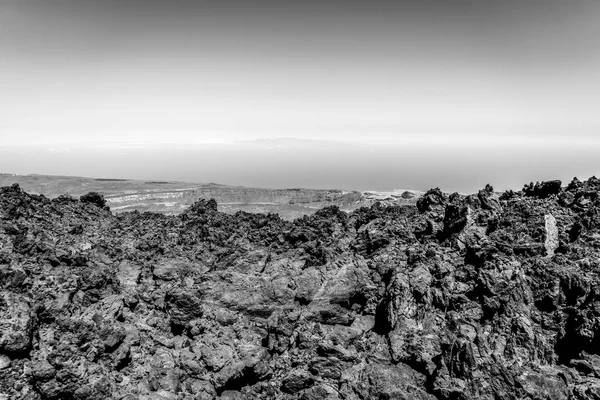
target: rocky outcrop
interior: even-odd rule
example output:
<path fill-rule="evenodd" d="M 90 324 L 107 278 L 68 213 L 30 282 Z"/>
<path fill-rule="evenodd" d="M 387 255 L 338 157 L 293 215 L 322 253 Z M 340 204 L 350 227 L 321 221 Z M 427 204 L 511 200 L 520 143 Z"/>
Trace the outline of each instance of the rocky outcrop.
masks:
<path fill-rule="evenodd" d="M 285 221 L 274 214 L 220 213 L 215 201 L 198 201 L 179 217 L 135 212 L 112 215 L 98 196 L 48 198 L 23 192 L 18 186 L 0 188 L 0 394 L 9 399 L 305 399 L 600 399 L 600 216 L 600 180 L 593 178 L 561 188 L 560 183 L 540 183 L 520 192 L 496 193 L 490 185 L 470 197 L 431 189 L 414 205 L 391 206 L 380 203 L 348 213 L 331 206 L 295 221 Z"/>
<path fill-rule="evenodd" d="M 534 185 L 533 183 L 524 186 L 523 193 L 527 196 L 533 196 L 541 198 L 546 198 L 552 195 L 557 195 L 560 191 L 562 182 L 559 180 L 551 180 L 553 181 L 538 182 Z"/>

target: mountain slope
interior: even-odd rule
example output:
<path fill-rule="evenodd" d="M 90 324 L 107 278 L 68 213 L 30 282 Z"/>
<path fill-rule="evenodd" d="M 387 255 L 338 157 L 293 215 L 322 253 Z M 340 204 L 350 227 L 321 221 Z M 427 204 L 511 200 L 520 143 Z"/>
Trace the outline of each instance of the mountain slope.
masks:
<path fill-rule="evenodd" d="M 197 200 L 214 198 L 218 202 L 220 211 L 233 214 L 238 211 L 271 213 L 277 213 L 283 218 L 289 220 L 316 212 L 319 208 L 334 205 L 348 211 L 371 204 L 380 199 L 354 191 L 311 189 L 279 189 L 253 188 L 223 185 L 212 183 L 203 184 L 171 181 L 141 181 L 141 180 L 93 178 L 58 176 L 0 174 L 0 186 L 7 186 L 16 183 L 26 191 L 53 198 L 63 194 L 69 194 L 77 197 L 92 191 L 99 192 L 104 195 L 112 211 L 116 213 L 128 211 L 149 211 L 172 215 L 180 214 Z"/>

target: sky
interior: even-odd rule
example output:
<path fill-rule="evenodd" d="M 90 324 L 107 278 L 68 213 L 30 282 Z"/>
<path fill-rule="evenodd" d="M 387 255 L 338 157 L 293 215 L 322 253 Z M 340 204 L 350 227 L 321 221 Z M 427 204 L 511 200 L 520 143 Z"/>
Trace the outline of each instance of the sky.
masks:
<path fill-rule="evenodd" d="M 447 0 L 393 1 L 139 0 L 0 0 L 0 156 L 0 167 L 4 172 L 127 175 L 131 178 L 168 173 L 168 179 L 226 181 L 231 183 L 276 186 L 302 182 L 308 186 L 395 188 L 431 181 L 452 189 L 472 190 L 484 180 L 480 173 L 509 187 L 552 173 L 564 177 L 598 173 L 594 157 L 585 155 L 600 148 L 600 3 L 596 0 Z M 297 167 L 284 165 L 290 158 L 272 155 L 283 148 L 245 147 L 236 142 L 281 137 L 336 142 L 327 155 L 317 155 L 319 144 L 302 147 Z M 199 151 L 190 171 L 166 163 L 160 168 L 134 169 L 151 153 L 164 148 L 165 143 Z M 269 168 L 260 165 L 268 158 L 281 175 L 268 180 L 255 178 Z M 318 173 L 302 175 L 303 159 L 320 165 Z M 430 164 L 431 176 L 408 169 L 423 160 Z M 352 181 L 357 158 L 367 177 Z M 123 151 L 130 151 L 126 165 L 115 162 Z M 196 161 L 211 158 L 222 159 L 226 166 Z M 342 166 L 333 166 L 323 159 L 338 159 Z M 83 159 L 68 159 L 75 150 Z M 509 163 L 521 165 L 510 173 Z M 459 167 L 467 159 L 470 167 Z"/>

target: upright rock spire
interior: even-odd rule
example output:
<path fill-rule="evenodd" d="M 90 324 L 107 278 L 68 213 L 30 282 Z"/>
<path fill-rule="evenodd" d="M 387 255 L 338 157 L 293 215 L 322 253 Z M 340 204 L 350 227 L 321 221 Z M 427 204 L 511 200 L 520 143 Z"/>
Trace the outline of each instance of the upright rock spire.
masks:
<path fill-rule="evenodd" d="M 543 217 L 545 218 L 545 226 L 546 238 L 544 244 L 546 251 L 546 255 L 550 257 L 554 255 L 556 250 L 559 246 L 559 237 L 556 219 L 552 214 L 547 214 Z"/>

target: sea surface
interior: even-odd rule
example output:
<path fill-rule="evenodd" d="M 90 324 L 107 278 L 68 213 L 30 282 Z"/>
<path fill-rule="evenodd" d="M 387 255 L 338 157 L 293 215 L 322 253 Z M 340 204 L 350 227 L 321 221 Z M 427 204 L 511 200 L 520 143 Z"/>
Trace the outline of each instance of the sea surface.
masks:
<path fill-rule="evenodd" d="M 156 180 L 172 180 L 205 183 L 211 182 L 252 187 L 287 188 L 297 187 L 387 191 L 397 189 L 425 190 L 436 186 L 445 191 L 471 193 L 490 183 L 498 190 L 512 189 L 517 190 L 530 181 L 560 179 L 566 184 L 575 176 L 581 179 L 600 174 L 600 142 L 594 137 L 571 139 L 566 136 L 545 138 L 500 140 L 463 140 L 454 138 L 423 140 L 408 139 L 390 144 L 371 144 L 328 141 L 283 139 L 220 143 L 91 143 L 79 144 L 57 143 L 0 146 L 0 173 L 86 176 L 100 178 L 122 178 Z"/>

